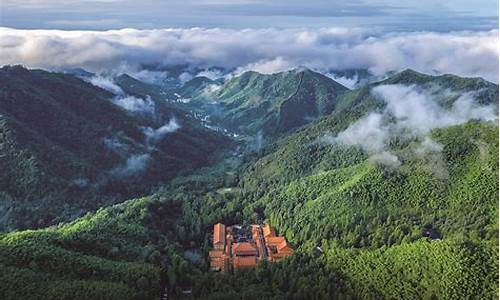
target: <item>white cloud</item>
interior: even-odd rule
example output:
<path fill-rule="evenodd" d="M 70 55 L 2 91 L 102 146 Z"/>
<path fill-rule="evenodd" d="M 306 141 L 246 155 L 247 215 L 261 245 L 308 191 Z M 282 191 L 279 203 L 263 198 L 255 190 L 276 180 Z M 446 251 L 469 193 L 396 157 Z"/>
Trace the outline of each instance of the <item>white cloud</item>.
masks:
<path fill-rule="evenodd" d="M 324 74 L 327 76 L 346 87 L 350 89 L 354 89 L 358 86 L 359 82 L 359 78 L 357 74 L 351 77 L 341 76 L 335 74 L 327 73 L 328 74 Z"/>
<path fill-rule="evenodd" d="M 209 95 L 218 91 L 222 89 L 222 85 L 214 84 L 210 84 L 206 86 L 203 92 Z"/>
<path fill-rule="evenodd" d="M 126 156 L 127 160 L 122 164 L 114 168 L 109 173 L 114 176 L 123 177 L 130 176 L 145 170 L 152 159 L 151 154 L 154 149 L 154 144 L 166 136 L 166 134 L 174 132 L 180 128 L 180 126 L 175 118 L 172 118 L 168 123 L 156 129 L 149 127 L 145 127 L 141 128 L 146 137 L 144 153 L 128 155 L 129 149 L 131 148 L 124 144 L 116 138 L 108 138 L 104 139 L 104 144 L 110 149 L 122 156 Z"/>
<path fill-rule="evenodd" d="M 386 142 L 390 134 L 389 130 L 384 123 L 383 114 L 379 113 L 372 113 L 350 125 L 346 130 L 338 134 L 336 141 L 348 145 L 360 145 L 366 152 L 373 153 L 381 152 L 386 146 Z"/>
<path fill-rule="evenodd" d="M 95 72 L 113 70 L 124 64 L 137 70 L 142 64 L 165 65 L 185 64 L 206 69 L 213 66 L 219 66 L 227 69 L 254 70 L 271 73 L 302 65 L 319 70 L 346 69 L 351 68 L 368 69 L 377 76 L 389 71 L 410 68 L 429 73 L 452 73 L 464 76 L 480 76 L 492 81 L 498 82 L 498 31 L 437 33 L 431 32 L 406 32 L 376 35 L 367 30 L 339 28 L 305 29 L 205 29 L 201 28 L 141 30 L 130 29 L 98 31 L 25 30 L 6 28 L 0 28 L 0 64 L 23 64 L 28 66 L 45 68 L 82 67 Z"/>
<path fill-rule="evenodd" d="M 398 157 L 395 155 L 387 151 L 381 151 L 383 152 L 373 154 L 373 155 L 368 158 L 369 161 L 380 164 L 386 166 L 390 168 L 396 168 L 400 166 L 401 164 Z"/>
<path fill-rule="evenodd" d="M 175 118 L 171 118 L 168 123 L 156 129 L 154 129 L 150 127 L 143 127 L 142 130 L 144 134 L 146 137 L 146 142 L 148 146 L 148 148 L 150 148 L 152 143 L 156 142 L 162 139 L 166 134 L 174 132 L 179 129 L 180 129 L 180 125 L 179 124 Z"/>
<path fill-rule="evenodd" d="M 123 165 L 121 165 L 113 169 L 111 172 L 112 175 L 122 177 L 130 176 L 139 172 L 145 170 L 148 164 L 151 159 L 149 152 L 144 154 L 139 154 L 130 156 Z"/>
<path fill-rule="evenodd" d="M 187 82 L 193 78 L 193 75 L 188 72 L 184 72 L 180 74 L 178 80 L 179 78 L 180 83 L 183 84 Z"/>
<path fill-rule="evenodd" d="M 200 72 L 194 77 L 206 77 L 212 80 L 216 80 L 220 78 L 223 78 L 225 74 L 219 70 L 205 70 Z"/>
<path fill-rule="evenodd" d="M 292 69 L 297 66 L 290 61 L 285 60 L 283 57 L 280 56 L 273 59 L 267 60 L 262 60 L 239 67 L 234 71 L 235 75 L 240 75 L 245 72 L 250 70 L 258 72 L 264 74 L 272 74 L 281 72 L 286 71 Z"/>
<path fill-rule="evenodd" d="M 335 137 L 326 135 L 322 140 L 328 143 L 337 143 L 361 147 L 364 151 L 370 155 L 370 160 L 389 166 L 394 167 L 399 165 L 397 156 L 390 152 L 389 141 L 395 137 L 410 139 L 416 138 L 421 141 L 415 149 L 415 153 L 427 160 L 429 168 L 440 178 L 446 178 L 441 157 L 442 146 L 431 139 L 428 135 L 431 130 L 461 124 L 473 119 L 490 121 L 499 120 L 494 105 L 480 106 L 474 99 L 474 93 L 455 94 L 458 98 L 449 110 L 439 104 L 439 100 L 443 95 L 450 96 L 453 92 L 447 91 L 440 93 L 429 90 L 423 90 L 415 86 L 395 85 L 382 85 L 372 88 L 372 94 L 384 101 L 386 105 L 382 112 L 372 112 L 352 124 L 345 130 L 341 132 Z"/>
<path fill-rule="evenodd" d="M 122 156 L 126 156 L 128 153 L 130 149 L 129 145 L 128 145 L 124 143 L 119 139 L 115 137 L 111 137 L 113 138 L 104 138 L 103 141 L 104 145 L 109 149 L 118 154 Z"/>
<path fill-rule="evenodd" d="M 125 73 L 129 72 L 128 73 L 133 77 L 141 81 L 152 84 L 160 84 L 165 82 L 169 77 L 168 72 L 160 71 L 154 71 L 143 69 L 144 70 L 135 71 L 126 68 L 122 71 Z"/>
<path fill-rule="evenodd" d="M 94 85 L 109 91 L 110 92 L 116 95 L 123 95 L 124 93 L 123 91 L 119 86 L 115 84 L 114 80 L 110 78 L 101 76 L 96 76 L 88 78 L 83 78 L 88 81 Z"/>
<path fill-rule="evenodd" d="M 126 95 L 122 88 L 116 84 L 113 78 L 99 75 L 88 78 L 82 78 L 92 84 L 99 87 L 107 90 L 111 92 L 116 95 L 111 100 L 114 104 L 121 107 L 126 110 L 131 112 L 142 113 L 147 113 L 153 115 L 155 114 L 155 104 L 148 94 L 145 99 L 129 95 Z M 149 77 L 154 76 L 155 73 L 146 72 L 142 72 L 143 76 Z"/>
<path fill-rule="evenodd" d="M 113 98 L 112 101 L 114 104 L 119 106 L 129 111 L 133 112 L 137 112 L 148 113 L 154 115 L 155 111 L 155 104 L 149 95 L 145 99 L 134 97 L 136 96 L 130 96 L 120 95 Z"/>

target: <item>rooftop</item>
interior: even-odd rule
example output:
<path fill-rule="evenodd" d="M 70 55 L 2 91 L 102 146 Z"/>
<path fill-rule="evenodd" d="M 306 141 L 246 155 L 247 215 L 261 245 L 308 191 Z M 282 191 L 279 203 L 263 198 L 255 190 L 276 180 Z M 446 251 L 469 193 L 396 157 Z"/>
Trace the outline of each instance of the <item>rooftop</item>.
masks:
<path fill-rule="evenodd" d="M 218 223 L 214 225 L 213 243 L 216 244 L 225 244 L 226 229 L 224 224 L 220 223 Z"/>
<path fill-rule="evenodd" d="M 235 225 L 226 227 L 223 223 L 218 223 L 214 225 L 213 250 L 209 252 L 210 264 L 212 269 L 226 273 L 231 271 L 231 266 L 234 271 L 236 269 L 256 266 L 260 260 L 264 260 L 272 262 L 278 261 L 291 255 L 294 251 L 284 237 L 276 236 L 275 229 L 268 224 L 262 226 L 260 225 L 245 226 Z"/>

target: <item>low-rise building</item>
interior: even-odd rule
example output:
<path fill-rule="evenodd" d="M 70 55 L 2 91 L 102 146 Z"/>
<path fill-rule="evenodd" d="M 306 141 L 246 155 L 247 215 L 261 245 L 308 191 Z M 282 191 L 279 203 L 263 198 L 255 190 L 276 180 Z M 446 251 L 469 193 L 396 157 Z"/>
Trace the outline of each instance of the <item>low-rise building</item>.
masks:
<path fill-rule="evenodd" d="M 241 226 L 233 228 L 227 227 L 222 223 L 214 224 L 213 241 L 213 250 L 209 252 L 210 264 L 212 270 L 219 271 L 226 273 L 232 270 L 235 271 L 256 266 L 260 260 L 267 260 L 271 262 L 279 261 L 293 254 L 293 249 L 284 237 L 276 236 L 275 229 L 268 224 L 251 226 L 251 235 L 242 230 Z M 233 229 L 237 229 L 234 234 Z M 233 240 L 238 241 L 233 243 Z"/>
<path fill-rule="evenodd" d="M 213 246 L 215 250 L 223 250 L 225 249 L 226 237 L 226 227 L 223 223 L 218 223 L 214 225 L 213 238 Z"/>

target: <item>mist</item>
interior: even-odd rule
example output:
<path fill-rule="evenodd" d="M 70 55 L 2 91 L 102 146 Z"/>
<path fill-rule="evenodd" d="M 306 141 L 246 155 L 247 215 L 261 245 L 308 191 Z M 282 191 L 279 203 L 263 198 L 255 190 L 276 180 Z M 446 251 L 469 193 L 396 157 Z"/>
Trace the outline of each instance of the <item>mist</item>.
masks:
<path fill-rule="evenodd" d="M 82 78 L 85 80 L 96 86 L 106 90 L 116 95 L 124 95 L 124 91 L 116 84 L 112 78 L 106 77 L 99 75 L 96 76 L 88 78 Z"/>
<path fill-rule="evenodd" d="M 143 127 L 142 130 L 144 134 L 146 137 L 147 144 L 150 145 L 153 143 L 157 142 L 163 138 L 166 134 L 174 132 L 179 129 L 180 129 L 180 125 L 179 124 L 175 118 L 171 118 L 168 123 L 156 129 L 150 128 L 152 127 Z"/>
<path fill-rule="evenodd" d="M 125 177 L 133 175 L 146 169 L 151 158 L 150 153 L 146 153 L 140 154 L 130 156 L 123 165 L 121 165 L 113 169 L 111 172 L 112 175 L 120 177 Z"/>
<path fill-rule="evenodd" d="M 452 73 L 463 76 L 479 76 L 498 83 L 498 31 L 468 31 L 443 33 L 433 32 L 413 32 L 379 33 L 370 29 L 333 27 L 314 29 L 288 28 L 245 29 L 197 28 L 183 29 L 177 28 L 144 30 L 128 29 L 100 31 L 25 30 L 0 27 L 0 64 L 22 64 L 32 68 L 58 69 L 79 67 L 98 73 L 114 70 L 131 74 L 141 74 L 137 77 L 150 82 L 163 81 L 165 74 L 148 72 L 140 73 L 145 65 L 163 67 L 184 65 L 194 68 L 208 69 L 212 67 L 220 67 L 228 71 L 235 70 L 239 73 L 249 69 L 265 73 L 274 73 L 300 66 L 305 66 L 325 73 L 330 70 L 367 69 L 374 75 L 383 75 L 390 71 L 397 71 L 407 68 L 430 74 Z M 431 44 L 433 51 L 428 51 Z"/>
<path fill-rule="evenodd" d="M 410 140 L 419 140 L 413 151 L 421 157 L 426 157 L 428 167 L 440 178 L 446 178 L 441 157 L 442 145 L 430 138 L 429 133 L 434 129 L 447 127 L 464 123 L 472 119 L 488 121 L 498 120 L 495 105 L 480 106 L 474 99 L 474 93 L 456 94 L 457 99 L 448 110 L 438 103 L 443 95 L 449 96 L 453 92 L 447 91 L 440 94 L 414 86 L 396 85 L 382 85 L 373 88 L 371 93 L 386 104 L 382 111 L 370 113 L 352 124 L 345 130 L 334 136 L 327 136 L 322 140 L 331 143 L 360 147 L 371 156 L 368 160 L 393 168 L 398 167 L 401 163 L 395 153 L 392 153 L 389 145 L 390 139 L 399 138 Z"/>
<path fill-rule="evenodd" d="M 135 112 L 147 113 L 153 115 L 155 114 L 155 104 L 149 95 L 144 99 L 133 96 L 126 96 L 120 95 L 113 98 L 112 101 L 115 105 L 119 106 L 128 111 Z"/>

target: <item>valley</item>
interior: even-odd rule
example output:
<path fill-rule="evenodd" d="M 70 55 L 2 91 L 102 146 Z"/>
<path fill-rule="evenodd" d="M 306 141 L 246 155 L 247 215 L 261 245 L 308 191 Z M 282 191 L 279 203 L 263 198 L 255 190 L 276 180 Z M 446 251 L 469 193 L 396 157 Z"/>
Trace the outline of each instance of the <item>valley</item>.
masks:
<path fill-rule="evenodd" d="M 0 295 L 4 299 L 160 299 L 167 290 L 169 299 L 495 299 L 498 295 L 498 85 L 482 79 L 446 75 L 432 76 L 407 69 L 380 80 L 368 80 L 351 89 L 324 75 L 304 67 L 269 75 L 250 71 L 222 82 L 199 76 L 172 87 L 143 82 L 125 73 L 93 84 L 89 77 L 27 69 L 16 65 L 0 68 L 0 170 L 5 170 L 0 175 L 0 231 Z M 213 225 L 219 223 L 247 228 L 256 224 L 270 224 L 287 243 L 288 254 L 277 262 L 261 260 L 254 267 L 231 273 L 211 271 L 209 257 L 214 249 Z"/>

